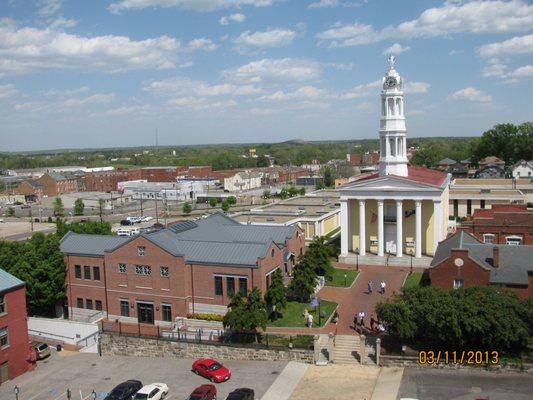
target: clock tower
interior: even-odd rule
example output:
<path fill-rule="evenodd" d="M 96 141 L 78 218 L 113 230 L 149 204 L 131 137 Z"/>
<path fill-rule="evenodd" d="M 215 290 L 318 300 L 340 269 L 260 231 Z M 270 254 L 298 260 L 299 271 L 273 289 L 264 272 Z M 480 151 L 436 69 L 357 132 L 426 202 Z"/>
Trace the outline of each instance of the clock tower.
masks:
<path fill-rule="evenodd" d="M 406 142 L 406 129 L 404 112 L 403 89 L 403 82 L 401 77 L 395 69 L 395 57 L 391 54 L 388 59 L 389 65 L 389 70 L 382 79 L 383 85 L 383 89 L 381 93 L 381 114 L 379 135 L 380 139 L 380 149 L 379 172 L 380 176 L 393 175 L 408 177 Z"/>

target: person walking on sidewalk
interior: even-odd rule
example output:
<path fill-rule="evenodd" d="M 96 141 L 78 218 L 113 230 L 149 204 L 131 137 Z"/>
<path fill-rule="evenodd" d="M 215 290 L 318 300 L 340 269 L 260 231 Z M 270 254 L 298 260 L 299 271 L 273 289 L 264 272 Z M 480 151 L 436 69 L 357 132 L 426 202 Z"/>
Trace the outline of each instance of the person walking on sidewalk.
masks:
<path fill-rule="evenodd" d="M 307 322 L 308 328 L 312 328 L 313 324 L 313 316 L 310 312 L 307 317 Z"/>
<path fill-rule="evenodd" d="M 371 280 L 369 280 L 367 286 L 367 290 L 368 294 L 372 294 L 372 286 L 373 284 Z"/>
<path fill-rule="evenodd" d="M 386 287 L 386 283 L 382 280 L 380 284 L 380 290 L 381 294 L 385 294 Z"/>

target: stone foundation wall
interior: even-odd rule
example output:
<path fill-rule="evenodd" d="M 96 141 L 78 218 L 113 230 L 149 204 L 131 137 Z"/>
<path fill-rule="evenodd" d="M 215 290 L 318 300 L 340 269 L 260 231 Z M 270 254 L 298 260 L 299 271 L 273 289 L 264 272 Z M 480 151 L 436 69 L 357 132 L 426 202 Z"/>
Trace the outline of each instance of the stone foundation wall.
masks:
<path fill-rule="evenodd" d="M 101 333 L 101 347 L 103 355 L 141 356 L 150 357 L 207 358 L 208 357 L 224 360 L 251 360 L 274 361 L 297 361 L 307 363 L 314 363 L 314 354 L 313 350 L 306 350 L 296 349 L 292 350 L 276 349 L 257 349 L 253 348 L 206 344 L 180 342 L 167 340 L 127 336 L 122 336 L 112 333 Z"/>

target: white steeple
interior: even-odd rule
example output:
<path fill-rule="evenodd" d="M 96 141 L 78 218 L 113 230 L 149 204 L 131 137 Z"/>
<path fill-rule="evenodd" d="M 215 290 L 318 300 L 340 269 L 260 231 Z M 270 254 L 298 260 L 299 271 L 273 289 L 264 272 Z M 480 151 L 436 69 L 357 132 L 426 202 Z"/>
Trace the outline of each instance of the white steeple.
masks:
<path fill-rule="evenodd" d="M 388 58 L 389 66 L 389 70 L 382 79 L 383 87 L 381 94 L 381 114 L 379 135 L 380 137 L 380 151 L 379 172 L 380 176 L 390 175 L 407 176 L 408 174 L 407 163 L 408 165 L 406 146 L 406 129 L 404 111 L 403 92 L 402 88 L 403 84 L 402 79 L 394 67 L 395 63 L 395 57 L 391 54 Z"/>

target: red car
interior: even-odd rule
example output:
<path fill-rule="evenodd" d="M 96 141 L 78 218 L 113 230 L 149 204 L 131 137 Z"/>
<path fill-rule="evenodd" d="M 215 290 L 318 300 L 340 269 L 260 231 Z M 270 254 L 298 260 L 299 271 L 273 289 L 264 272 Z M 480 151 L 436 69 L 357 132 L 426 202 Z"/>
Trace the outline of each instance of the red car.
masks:
<path fill-rule="evenodd" d="M 214 359 L 198 359 L 193 363 L 192 367 L 192 371 L 195 373 L 211 380 L 212 382 L 217 383 L 223 382 L 229 380 L 231 376 L 230 370 L 225 367 Z"/>
<path fill-rule="evenodd" d="M 211 384 L 205 384 L 196 388 L 191 394 L 188 398 L 188 400 L 216 400 L 217 391 L 215 386 Z"/>

